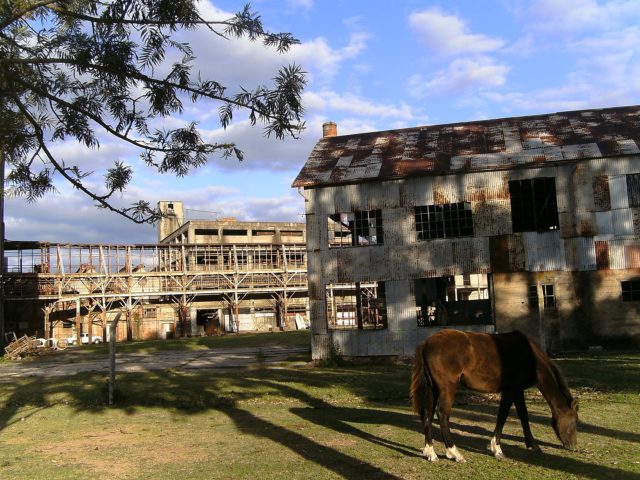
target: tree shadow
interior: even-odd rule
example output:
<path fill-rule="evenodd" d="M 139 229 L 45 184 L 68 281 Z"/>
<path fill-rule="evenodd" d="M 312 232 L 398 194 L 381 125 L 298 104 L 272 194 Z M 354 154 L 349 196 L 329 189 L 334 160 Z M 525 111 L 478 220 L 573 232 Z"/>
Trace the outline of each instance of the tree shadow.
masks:
<path fill-rule="evenodd" d="M 179 372 L 172 370 L 119 374 L 115 408 L 106 405 L 106 384 L 104 375 L 95 373 L 60 379 L 31 378 L 26 381 L 0 383 L 0 432 L 19 420 L 17 414 L 24 416 L 25 407 L 32 408 L 25 415 L 33 415 L 56 404 L 56 398 L 66 398 L 65 403 L 78 411 L 99 413 L 110 407 L 133 415 L 140 407 L 155 407 L 190 415 L 208 411 L 218 411 L 229 417 L 239 430 L 254 437 L 267 439 L 278 444 L 303 458 L 345 478 L 399 478 L 364 459 L 362 455 L 351 455 L 333 446 L 324 444 L 294 430 L 269 421 L 243 407 L 243 401 L 274 395 L 296 400 L 301 406 L 290 407 L 288 411 L 305 421 L 339 434 L 360 439 L 410 459 L 419 457 L 423 438 L 418 418 L 410 410 L 407 392 L 408 376 L 406 368 L 381 369 L 378 376 L 369 367 L 337 369 L 245 369 Z M 505 452 L 510 459 L 572 475 L 593 478 L 634 478 L 632 474 L 623 470 L 580 460 L 564 453 L 559 444 L 541 443 L 547 451 L 542 454 L 532 453 L 525 448 L 522 435 L 512 434 L 502 437 L 518 445 L 509 445 Z M 459 448 L 479 454 L 490 455 L 486 447 L 492 432 L 478 423 L 493 425 L 497 414 L 497 403 L 457 403 L 453 413 L 458 420 L 452 427 L 463 433 L 456 438 Z M 364 408 L 335 405 L 324 399 L 322 390 L 330 386 L 364 399 Z M 581 429 L 597 435 L 638 443 L 640 434 L 581 424 Z M 372 433 L 376 426 L 385 426 L 415 433 L 415 445 L 410 445 L 378 433 Z M 550 416 L 534 414 L 530 416 L 531 422 L 549 428 Z M 436 438 L 440 443 L 439 428 L 435 428 Z M 406 408 L 406 413 L 399 413 L 398 408 Z"/>

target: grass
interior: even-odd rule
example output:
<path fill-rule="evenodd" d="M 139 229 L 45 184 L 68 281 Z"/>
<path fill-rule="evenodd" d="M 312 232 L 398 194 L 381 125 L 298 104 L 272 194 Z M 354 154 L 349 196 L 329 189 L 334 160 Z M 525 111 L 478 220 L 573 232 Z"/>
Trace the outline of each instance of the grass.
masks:
<path fill-rule="evenodd" d="M 310 347 L 310 334 L 308 330 L 272 333 L 249 333 L 165 340 L 118 342 L 116 348 L 118 354 L 125 353 L 145 353 L 150 354 L 167 351 L 191 351 L 222 348 L 256 348 L 267 347 L 271 345 L 283 345 L 305 347 Z M 72 346 L 62 351 L 57 351 L 37 357 L 26 357 L 22 362 L 45 362 L 49 361 L 71 363 L 82 362 L 97 358 L 102 358 L 109 353 L 109 342 L 93 345 Z M 12 363 L 5 358 L 0 356 L 0 366 Z"/>
<path fill-rule="evenodd" d="M 515 478 L 526 479 L 605 478 L 628 479 L 640 477 L 640 354 L 609 354 L 564 357 L 558 361 L 580 399 L 579 450 L 572 452 L 562 449 L 551 428 L 549 409 L 536 390 L 527 392 L 533 432 L 544 451 L 540 455 L 525 450 L 520 427 L 513 411 L 505 427 L 502 446 L 508 458 L 499 462 L 485 451 L 497 412 L 497 399 L 460 390 L 453 414 L 454 436 L 468 463 L 460 465 L 443 459 L 433 465 L 420 456 L 422 441 L 419 422 L 408 406 L 409 364 L 382 363 L 358 365 L 345 362 L 339 367 L 297 367 L 282 365 L 275 369 L 262 366 L 258 352 L 256 368 L 189 372 L 171 370 L 119 375 L 117 407 L 106 407 L 106 376 L 97 374 L 52 379 L 30 378 L 0 383 L 0 478 L 23 479 L 41 478 L 54 479 L 251 479 L 330 479 Z M 435 450 L 442 456 L 443 446 L 438 440 Z M 253 339 L 259 349 L 263 340 Z"/>

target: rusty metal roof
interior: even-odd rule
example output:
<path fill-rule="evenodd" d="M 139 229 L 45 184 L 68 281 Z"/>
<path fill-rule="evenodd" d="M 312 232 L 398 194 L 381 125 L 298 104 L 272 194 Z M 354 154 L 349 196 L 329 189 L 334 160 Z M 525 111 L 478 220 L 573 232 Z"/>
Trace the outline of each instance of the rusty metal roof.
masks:
<path fill-rule="evenodd" d="M 531 166 L 553 165 L 566 161 L 640 154 L 640 105 L 623 107 L 564 112 L 543 115 L 497 119 L 451 124 L 427 126 L 322 138 L 316 145 L 294 182 L 293 187 L 314 187 L 366 181 L 394 179 L 420 175 L 436 175 L 466 172 L 500 170 Z"/>

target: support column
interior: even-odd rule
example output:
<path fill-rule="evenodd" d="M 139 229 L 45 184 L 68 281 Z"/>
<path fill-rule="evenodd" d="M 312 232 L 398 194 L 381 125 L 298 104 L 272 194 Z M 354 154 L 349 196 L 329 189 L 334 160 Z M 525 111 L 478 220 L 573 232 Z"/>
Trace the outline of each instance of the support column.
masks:
<path fill-rule="evenodd" d="M 76 342 L 78 346 L 82 345 L 81 337 L 82 329 L 81 313 L 81 309 L 80 298 L 76 299 L 76 313 L 75 317 L 76 331 Z"/>

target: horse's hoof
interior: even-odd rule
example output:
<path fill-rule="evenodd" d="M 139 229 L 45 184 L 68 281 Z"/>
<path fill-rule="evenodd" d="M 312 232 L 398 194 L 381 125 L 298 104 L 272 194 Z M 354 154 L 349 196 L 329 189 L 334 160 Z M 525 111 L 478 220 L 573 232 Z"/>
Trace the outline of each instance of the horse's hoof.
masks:
<path fill-rule="evenodd" d="M 423 457 L 424 455 L 426 459 L 431 462 L 435 462 L 439 460 L 437 455 L 434 450 L 433 446 L 426 445 L 422 451 Z"/>
<path fill-rule="evenodd" d="M 456 446 L 452 446 L 454 447 L 448 448 L 446 450 L 446 457 L 449 459 L 454 460 L 458 463 L 466 463 L 466 461 L 462 455 L 458 451 Z"/>
<path fill-rule="evenodd" d="M 541 449 L 537 444 L 531 444 L 533 445 L 528 445 L 527 448 L 529 450 L 536 453 L 541 453 L 542 450 Z"/>
<path fill-rule="evenodd" d="M 505 459 L 506 457 L 503 452 L 500 451 L 495 453 L 494 456 L 496 459 L 501 460 Z"/>

